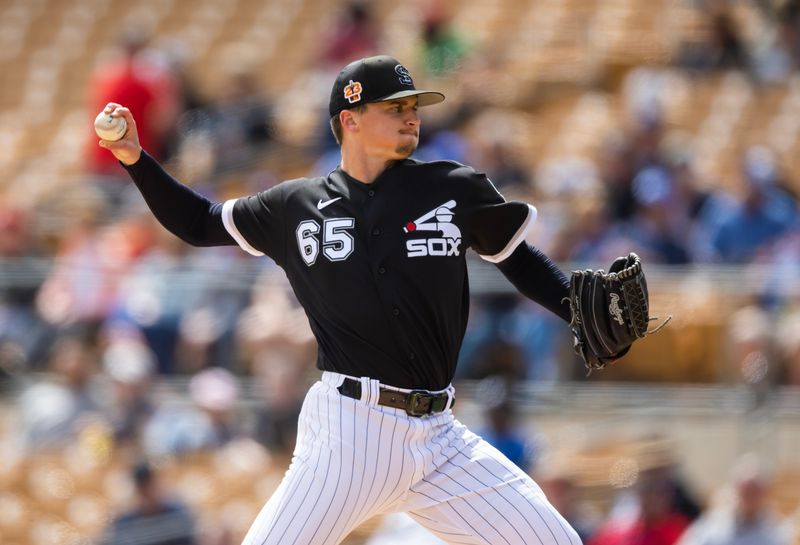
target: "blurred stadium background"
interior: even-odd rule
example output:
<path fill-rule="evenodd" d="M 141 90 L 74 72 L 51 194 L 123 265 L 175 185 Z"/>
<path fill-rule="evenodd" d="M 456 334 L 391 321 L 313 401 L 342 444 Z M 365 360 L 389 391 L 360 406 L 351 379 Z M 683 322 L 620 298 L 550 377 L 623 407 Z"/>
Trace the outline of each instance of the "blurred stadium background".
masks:
<path fill-rule="evenodd" d="M 196 250 L 174 239 L 153 221 L 120 167 L 96 146 L 91 120 L 109 99 L 130 105 L 142 131 L 143 144 L 182 180 L 216 200 L 252 193 L 294 176 L 328 172 L 339 159 L 327 127 L 326 104 L 333 75 L 349 60 L 377 52 L 391 53 L 409 67 L 419 86 L 443 89 L 449 100 L 424 112 L 420 159 L 458 159 L 488 173 L 505 195 L 536 203 L 540 220 L 529 238 L 564 267 L 606 267 L 616 255 L 635 249 L 646 262 L 654 315 L 675 317 L 662 333 L 637 344 L 624 362 L 588 377 L 573 355 L 567 328 L 514 294 L 492 267 L 472 261 L 473 311 L 460 365 L 458 417 L 505 449 L 532 473 L 592 544 L 615 543 L 607 527 L 642 516 L 655 474 L 669 515 L 680 514 L 684 525 L 702 513 L 728 508 L 744 482 L 761 484 L 777 528 L 793 528 L 800 516 L 800 285 L 800 8 L 795 0 L 429 0 L 348 2 L 331 0 L 0 0 L 0 544 L 9 545 L 81 544 L 111 542 L 121 514 L 148 503 L 161 505 L 170 520 L 149 519 L 136 543 L 237 543 L 283 473 L 291 453 L 293 425 L 304 388 L 314 377 L 314 346 L 304 317 L 275 265 L 231 248 Z M 428 542 L 392 517 L 367 523 L 347 543 Z"/>

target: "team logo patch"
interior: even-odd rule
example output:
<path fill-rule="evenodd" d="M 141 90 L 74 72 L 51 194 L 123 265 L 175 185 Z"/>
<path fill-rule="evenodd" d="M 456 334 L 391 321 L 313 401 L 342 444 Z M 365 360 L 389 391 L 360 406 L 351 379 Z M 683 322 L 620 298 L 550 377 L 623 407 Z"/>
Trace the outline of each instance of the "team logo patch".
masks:
<path fill-rule="evenodd" d="M 413 81 L 407 69 L 403 65 L 399 64 L 395 66 L 395 72 L 398 74 L 400 82 L 405 85 L 413 85 Z"/>
<path fill-rule="evenodd" d="M 406 244 L 408 257 L 435 256 L 456 256 L 460 255 L 459 247 L 461 243 L 461 231 L 452 221 L 454 216 L 453 209 L 456 205 L 456 200 L 450 200 L 428 212 L 413 221 L 407 223 L 403 228 L 404 233 L 412 233 L 421 231 L 436 232 L 442 236 L 408 240 Z"/>
<path fill-rule="evenodd" d="M 360 82 L 355 82 L 351 79 L 349 83 L 344 89 L 344 97 L 352 104 L 360 101 L 362 92 L 362 86 Z"/>

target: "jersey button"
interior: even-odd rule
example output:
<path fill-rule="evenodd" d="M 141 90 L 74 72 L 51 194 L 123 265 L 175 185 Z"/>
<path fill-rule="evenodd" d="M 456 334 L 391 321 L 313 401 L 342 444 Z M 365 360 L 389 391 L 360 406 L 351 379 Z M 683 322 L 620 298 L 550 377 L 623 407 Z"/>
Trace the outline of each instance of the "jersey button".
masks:
<path fill-rule="evenodd" d="M 377 227 L 372 230 L 372 235 L 375 236 L 379 236 L 381 232 L 379 228 L 378 229 Z"/>
<path fill-rule="evenodd" d="M 374 197 L 375 193 L 375 191 L 371 189 L 367 193 L 369 197 Z"/>
<path fill-rule="evenodd" d="M 399 316 L 400 312 L 400 310 L 396 307 L 392 309 L 392 314 L 395 316 Z"/>
<path fill-rule="evenodd" d="M 386 273 L 386 269 L 383 267 L 379 267 L 378 269 L 378 273 L 382 275 Z"/>
<path fill-rule="evenodd" d="M 416 357 L 416 355 L 412 352 L 413 353 L 409 353 L 408 358 L 410 360 L 414 360 Z"/>

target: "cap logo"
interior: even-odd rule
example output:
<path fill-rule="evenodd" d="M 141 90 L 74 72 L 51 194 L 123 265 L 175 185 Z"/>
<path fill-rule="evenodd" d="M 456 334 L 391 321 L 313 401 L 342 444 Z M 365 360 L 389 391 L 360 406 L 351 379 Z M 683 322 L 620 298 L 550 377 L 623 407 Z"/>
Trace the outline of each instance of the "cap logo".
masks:
<path fill-rule="evenodd" d="M 361 82 L 355 82 L 351 79 L 349 83 L 344 89 L 344 96 L 348 101 L 351 104 L 361 101 L 362 87 Z"/>
<path fill-rule="evenodd" d="M 395 66 L 395 72 L 398 74 L 400 83 L 404 85 L 413 85 L 413 81 L 407 69 L 403 65 L 399 64 Z"/>

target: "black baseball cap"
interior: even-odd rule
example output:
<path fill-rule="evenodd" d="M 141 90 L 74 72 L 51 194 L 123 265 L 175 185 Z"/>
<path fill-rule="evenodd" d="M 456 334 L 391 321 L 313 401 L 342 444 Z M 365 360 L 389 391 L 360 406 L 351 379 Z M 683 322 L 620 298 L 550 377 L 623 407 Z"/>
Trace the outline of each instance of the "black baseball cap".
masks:
<path fill-rule="evenodd" d="M 442 93 L 416 89 L 408 70 L 395 58 L 385 55 L 380 55 L 361 59 L 353 62 L 344 67 L 337 77 L 332 88 L 329 106 L 330 117 L 334 117 L 340 112 L 366 103 L 379 102 L 413 96 L 418 96 L 418 106 L 426 106 L 442 102 L 446 98 Z"/>

